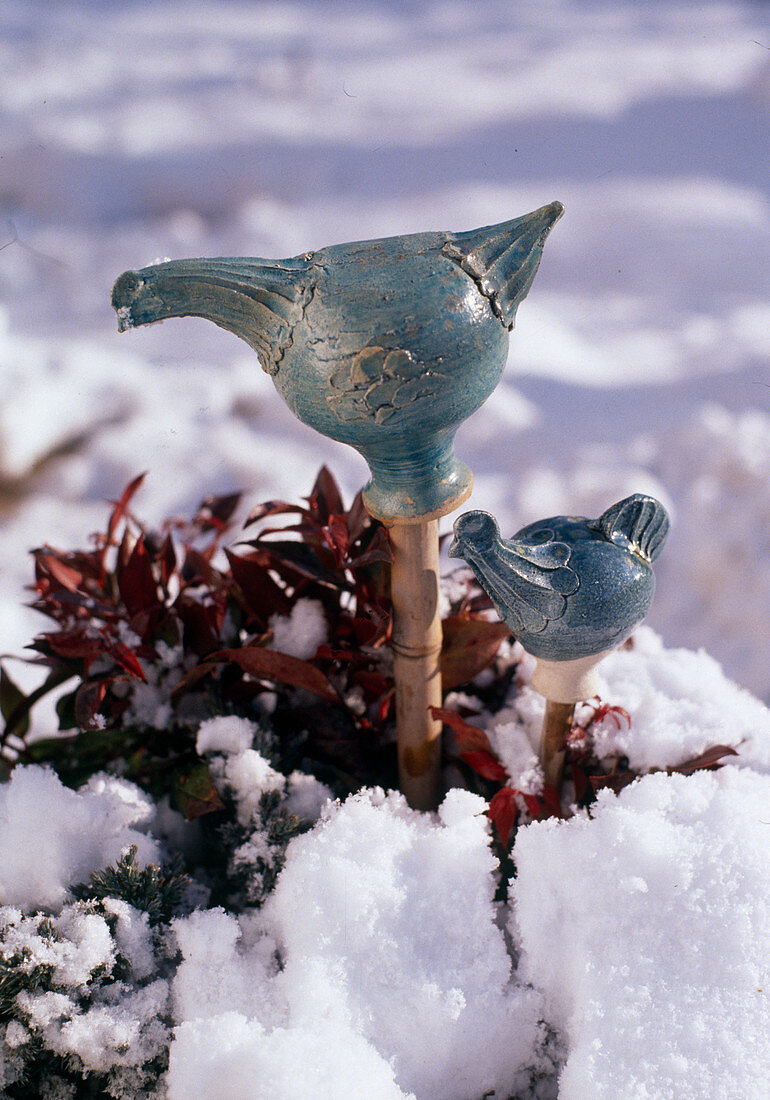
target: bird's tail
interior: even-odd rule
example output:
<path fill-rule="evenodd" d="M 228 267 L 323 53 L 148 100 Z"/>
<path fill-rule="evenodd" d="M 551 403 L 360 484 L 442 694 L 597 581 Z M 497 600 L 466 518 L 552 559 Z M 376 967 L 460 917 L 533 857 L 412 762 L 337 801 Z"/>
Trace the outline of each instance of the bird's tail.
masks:
<path fill-rule="evenodd" d="M 527 295 L 538 268 L 544 244 L 550 230 L 565 210 L 560 202 L 553 202 L 535 211 L 506 222 L 462 233 L 453 233 L 444 247 L 445 254 L 459 263 L 463 270 L 473 278 L 481 291 L 489 300 L 493 310 L 507 329 L 513 328 L 518 305 Z"/>
<path fill-rule="evenodd" d="M 307 298 L 313 294 L 308 284 L 308 262 L 302 257 L 289 260 L 270 260 L 231 258 L 174 260 L 123 273 L 113 286 L 112 303 L 117 312 L 120 331 L 173 317 L 198 316 L 208 319 L 245 340 L 258 354 L 264 368 L 273 374 L 286 348 L 291 344 L 292 330 Z"/>
<path fill-rule="evenodd" d="M 661 551 L 669 530 L 669 519 L 665 507 L 653 497 L 642 494 L 634 494 L 609 507 L 598 519 L 588 522 L 591 528 L 600 532 L 610 541 L 631 551 L 650 563 L 655 560 Z"/>

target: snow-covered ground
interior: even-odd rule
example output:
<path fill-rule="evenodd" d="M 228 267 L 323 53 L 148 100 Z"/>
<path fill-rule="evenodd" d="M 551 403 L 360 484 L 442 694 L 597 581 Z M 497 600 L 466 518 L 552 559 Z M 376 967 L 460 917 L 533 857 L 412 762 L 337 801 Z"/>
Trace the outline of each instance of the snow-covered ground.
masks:
<path fill-rule="evenodd" d="M 715 660 L 739 683 L 770 700 L 770 8 L 758 0 L 5 0 L 0 12 L 0 651 L 19 653 L 40 622 L 20 605 L 31 576 L 28 549 L 43 542 L 78 546 L 105 518 L 105 502 L 142 470 L 150 471 L 136 510 L 151 522 L 191 510 L 204 495 L 243 489 L 246 504 L 307 492 L 323 461 L 351 494 L 366 479 L 357 455 L 312 433 L 287 412 L 255 358 L 240 341 L 202 321 L 183 320 L 119 336 L 108 296 L 123 269 L 166 257 L 230 255 L 286 256 L 334 242 L 424 229 L 466 229 L 512 217 L 558 198 L 567 212 L 548 240 L 536 282 L 520 310 L 507 370 L 498 390 L 458 433 L 457 451 L 475 472 L 473 504 L 497 514 L 504 532 L 554 512 L 600 513 L 612 500 L 641 489 L 670 507 L 673 533 L 657 566 L 658 590 L 649 621 L 668 644 L 712 655 L 668 659 L 639 653 L 625 671 L 618 664 L 613 702 L 642 709 L 636 725 L 659 751 L 682 735 L 683 759 L 700 741 L 765 744 L 751 757 L 752 768 L 683 780 L 651 776 L 591 821 L 523 830 L 518 849 L 517 913 L 509 929 L 538 992 L 508 985 L 504 936 L 485 897 L 491 881 L 483 822 L 460 795 L 448 804 L 438 825 L 368 797 L 331 812 L 319 832 L 299 842 L 269 919 L 289 962 L 274 976 L 256 931 L 229 927 L 225 914 L 179 933 L 188 975 L 205 965 L 209 945 L 222 936 L 221 963 L 237 988 L 235 957 L 248 956 L 267 1000 L 257 1011 L 247 990 L 211 1003 L 205 1019 L 191 1017 L 181 976 L 174 994 L 173 1097 L 194 1096 L 192 1081 L 222 1073 L 220 1035 L 227 1034 L 235 1084 L 265 1074 L 271 1096 L 480 1097 L 486 1088 L 522 1089 L 527 1061 L 568 1056 L 561 1096 L 762 1096 L 762 986 L 757 970 L 767 957 L 767 711 L 724 687 Z M 301 883 L 321 875 L 323 843 L 357 876 L 378 917 L 344 911 L 347 931 L 327 930 L 344 956 L 314 954 L 309 929 L 288 916 Z M 392 944 L 427 906 L 426 865 L 450 964 L 418 945 L 403 960 L 394 948 L 379 974 L 364 967 L 371 938 Z M 701 954 L 672 958 L 677 896 L 711 899 L 680 922 Z M 365 842 L 370 825 L 389 852 L 382 883 L 373 881 Z M 283 1084 L 280 1068 L 305 1061 L 319 1067 L 315 1083 Z M 413 1019 L 434 1015 L 441 1026 L 412 1042 Z M 487 1070 L 467 1085 L 456 1065 L 480 1058 Z M 82 815 L 107 814 L 105 795 L 84 795 Z M 332 894 L 316 919 L 342 921 Z M 400 1038 L 391 1013 L 410 996 Z M 30 896 L 10 890 L 0 902 L 24 907 Z M 465 889 L 474 929 L 460 924 Z M 88 870 L 56 871 L 65 886 Z M 538 1018 L 560 1030 L 546 1042 Z"/>
<path fill-rule="evenodd" d="M 691 775 L 648 774 L 618 795 L 603 791 L 592 814 L 522 827 L 513 852 L 518 874 L 507 906 L 494 901 L 497 874 L 483 799 L 459 788 L 449 791 L 437 815 L 411 811 L 400 795 L 372 789 L 324 807 L 324 787 L 307 775 L 280 776 L 252 747 L 255 726 L 243 718 L 219 717 L 202 723 L 197 740 L 220 790 L 233 792 L 247 839 L 235 856 L 254 871 L 276 857 L 260 817 L 262 792 L 277 792 L 291 811 L 318 824 L 290 843 L 278 882 L 262 909 L 233 913 L 205 906 L 206 889 L 197 885 L 199 907 L 159 935 L 138 908 L 108 897 L 101 911 L 72 901 L 67 891 L 135 844 L 142 864 L 183 837 L 181 819 L 120 778 L 97 778 L 75 793 L 44 768 L 19 768 L 0 790 L 0 951 L 6 960 L 26 949 L 26 969 L 53 967 L 42 988 L 26 992 L 0 1043 L 0 1089 L 13 1080 L 26 1045 L 34 1036 L 48 1051 L 74 1056 L 94 1073 L 108 1074 L 114 1096 L 138 1098 L 145 1067 L 169 1047 L 168 1070 L 151 1096 L 157 1100 L 348 1100 L 359 1095 L 384 1100 L 481 1100 L 481 1096 L 535 1100 L 634 1100 L 744 1100 L 765 1097 L 769 1062 L 770 873 L 767 812 L 770 796 L 770 711 L 724 677 L 708 655 L 664 648 L 650 628 L 641 629 L 636 646 L 605 660 L 603 697 L 629 709 L 632 733 L 608 718 L 597 736 L 602 753 L 624 752 L 640 768 L 651 758 L 673 766 L 717 743 L 739 749 L 720 772 Z M 510 743 L 535 742 L 544 702 L 529 688 L 527 667 L 509 708 L 496 717 Z M 54 936 L 40 927 L 40 907 L 51 912 Z"/>

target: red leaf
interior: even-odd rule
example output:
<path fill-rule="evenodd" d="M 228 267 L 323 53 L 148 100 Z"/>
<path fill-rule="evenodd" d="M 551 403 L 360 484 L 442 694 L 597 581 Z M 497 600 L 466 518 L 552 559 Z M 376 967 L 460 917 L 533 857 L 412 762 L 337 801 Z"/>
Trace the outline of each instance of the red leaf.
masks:
<path fill-rule="evenodd" d="M 136 678 L 146 683 L 146 677 L 139 661 L 133 651 L 123 644 L 118 642 L 110 644 L 108 651 L 117 664 L 123 668 Z"/>
<path fill-rule="evenodd" d="M 725 756 L 739 756 L 738 752 L 734 748 L 724 745 L 715 745 L 698 756 L 690 759 L 675 767 L 668 769 L 670 773 L 690 774 L 695 770 L 712 767 Z"/>
<path fill-rule="evenodd" d="M 367 511 L 363 502 L 363 496 L 361 490 L 356 495 L 349 510 L 345 515 L 348 530 L 351 543 L 355 543 L 363 534 L 369 525 L 375 522 Z"/>
<path fill-rule="evenodd" d="M 638 773 L 631 771 L 624 771 L 605 776 L 590 776 L 589 778 L 594 794 L 603 789 L 608 788 L 617 793 L 638 778 Z"/>
<path fill-rule="evenodd" d="M 195 525 L 203 530 L 210 530 L 223 531 L 227 526 L 228 521 L 235 511 L 241 498 L 241 492 L 225 495 L 208 497 L 201 503 L 198 512 L 193 521 Z"/>
<path fill-rule="evenodd" d="M 547 816 L 562 817 L 562 812 L 561 799 L 558 791 L 552 786 L 548 784 L 544 784 L 540 798 L 542 805 L 546 812 Z"/>
<path fill-rule="evenodd" d="M 226 612 L 226 603 L 223 597 L 209 599 L 206 603 L 195 599 L 192 594 L 185 591 L 176 600 L 174 606 L 182 623 L 184 648 L 190 650 L 202 657 L 207 656 L 221 644 L 221 631 Z"/>
<path fill-rule="evenodd" d="M 457 746 L 462 752 L 482 752 L 491 753 L 491 745 L 485 732 L 467 722 L 454 711 L 443 708 L 431 707 L 430 711 L 433 718 L 441 721 L 454 732 Z"/>
<path fill-rule="evenodd" d="M 173 541 L 170 534 L 166 534 L 158 553 L 158 559 L 160 567 L 160 571 L 161 583 L 165 591 L 167 591 L 169 582 L 177 567 L 177 559 Z"/>
<path fill-rule="evenodd" d="M 392 687 L 392 679 L 388 680 L 381 674 L 377 672 L 364 669 L 358 669 L 352 677 L 352 683 L 361 687 L 368 698 L 373 701 L 378 699 Z"/>
<path fill-rule="evenodd" d="M 144 538 L 139 536 L 124 566 L 118 569 L 118 585 L 121 596 L 130 615 L 133 616 L 158 604 L 158 589 L 152 570 L 151 560 L 144 542 Z"/>
<path fill-rule="evenodd" d="M 463 752 L 459 754 L 461 759 L 472 767 L 481 777 L 500 783 L 506 783 L 508 775 L 505 769 L 496 757 L 490 752 L 475 751 L 477 752 Z"/>
<path fill-rule="evenodd" d="M 330 702 L 340 702 L 339 695 L 327 677 L 315 666 L 306 661 L 280 652 L 259 647 L 245 647 L 238 649 L 220 650 L 209 657 L 209 661 L 223 661 L 236 663 L 244 672 L 257 678 L 283 683 L 307 690 Z"/>
<path fill-rule="evenodd" d="M 588 778 L 584 769 L 578 765 L 573 763 L 570 767 L 575 791 L 575 797 L 578 803 L 582 801 L 587 793 L 589 788 Z"/>
<path fill-rule="evenodd" d="M 107 546 L 112 545 L 114 540 L 114 536 L 118 525 L 125 515 L 130 501 L 142 484 L 146 476 L 146 471 L 136 477 L 127 485 L 118 501 L 114 503 L 114 509 L 109 519 L 107 534 Z"/>
<path fill-rule="evenodd" d="M 76 720 L 81 729 L 92 731 L 103 728 L 103 722 L 96 721 L 96 716 L 103 701 L 110 681 L 105 680 L 87 681 L 79 686 L 75 694 L 74 703 L 74 708 Z"/>
<path fill-rule="evenodd" d="M 519 815 L 519 807 L 515 798 L 516 793 L 512 788 L 504 787 L 494 795 L 489 804 L 488 815 L 490 820 L 493 824 L 503 846 L 507 849 L 511 831 Z"/>
<path fill-rule="evenodd" d="M 318 512 L 322 523 L 326 524 L 332 514 L 340 514 L 344 512 L 344 506 L 339 488 L 336 481 L 328 468 L 324 464 L 320 469 L 308 500 L 312 508 Z"/>
<path fill-rule="evenodd" d="M 336 563 L 339 567 L 347 555 L 349 547 L 349 539 L 347 526 L 343 518 L 336 514 L 332 514 L 327 525 L 321 529 L 325 540 L 334 553 Z"/>
<path fill-rule="evenodd" d="M 341 576 L 325 566 L 311 547 L 304 543 L 287 540 L 262 541 L 257 540 L 245 544 L 255 547 L 255 559 L 284 576 L 288 573 L 294 575 L 298 574 L 326 586 L 335 588 L 350 587 Z"/>
<path fill-rule="evenodd" d="M 226 549 L 226 555 L 235 581 L 240 589 L 249 610 L 261 624 L 266 627 L 270 616 L 276 613 L 283 616 L 288 615 L 291 609 L 291 603 L 284 591 L 273 579 L 266 568 L 254 557 L 240 557 Z"/>
<path fill-rule="evenodd" d="M 350 564 L 353 569 L 358 569 L 378 562 L 393 564 L 393 553 L 385 527 L 379 527 L 375 532 L 366 549 L 354 556 Z"/>
<path fill-rule="evenodd" d="M 65 659 L 84 659 L 91 660 L 107 650 L 108 645 L 101 636 L 93 636 L 80 633 L 73 634 L 45 634 L 41 637 L 47 642 L 53 652 Z"/>
<path fill-rule="evenodd" d="M 187 820 L 193 820 L 209 813 L 224 809 L 224 805 L 217 792 L 207 766 L 202 762 L 198 762 L 186 770 L 177 774 L 174 779 L 173 792 L 176 803 Z"/>
<path fill-rule="evenodd" d="M 83 576 L 81 572 L 67 565 L 52 553 L 43 553 L 38 556 L 38 561 L 59 584 L 71 592 L 77 592 L 83 581 Z"/>
<path fill-rule="evenodd" d="M 255 507 L 249 514 L 244 524 L 244 529 L 263 519 L 273 515 L 290 514 L 298 514 L 310 519 L 310 514 L 304 506 L 278 500 L 272 500 L 263 503 Z"/>
<path fill-rule="evenodd" d="M 518 791 L 514 793 L 519 794 L 523 798 L 531 816 L 534 820 L 538 820 L 543 816 L 541 802 L 537 796 L 527 793 Z"/>
<path fill-rule="evenodd" d="M 492 663 L 502 641 L 509 636 L 510 630 L 505 624 L 481 619 L 472 619 L 462 616 L 454 616 L 444 620 L 442 625 L 444 637 L 441 659 L 442 683 L 446 691 L 467 683 Z"/>

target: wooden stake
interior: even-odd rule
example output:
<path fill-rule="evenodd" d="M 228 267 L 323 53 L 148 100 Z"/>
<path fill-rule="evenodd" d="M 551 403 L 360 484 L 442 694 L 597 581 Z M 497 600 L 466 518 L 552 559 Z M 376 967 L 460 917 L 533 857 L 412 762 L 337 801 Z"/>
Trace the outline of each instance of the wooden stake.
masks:
<path fill-rule="evenodd" d="M 575 703 L 558 703 L 547 698 L 542 733 L 541 756 L 545 783 L 560 793 L 566 750 L 566 739 L 573 719 Z"/>
<path fill-rule="evenodd" d="M 433 810 L 438 806 L 440 790 L 441 723 L 430 716 L 429 707 L 442 705 L 441 667 L 442 630 L 439 609 L 439 573 L 438 520 L 424 522 L 394 525 L 389 532 L 394 559 L 391 574 L 391 595 L 393 606 L 392 644 L 394 659 L 399 776 L 400 787 L 412 809 Z"/>

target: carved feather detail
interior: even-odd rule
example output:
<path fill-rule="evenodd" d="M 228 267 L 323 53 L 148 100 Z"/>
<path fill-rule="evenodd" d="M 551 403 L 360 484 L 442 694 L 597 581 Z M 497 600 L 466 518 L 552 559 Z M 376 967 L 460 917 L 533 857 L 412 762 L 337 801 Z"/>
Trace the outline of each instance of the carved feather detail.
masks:
<path fill-rule="evenodd" d="M 472 511 L 461 516 L 455 524 L 455 538 L 449 552 L 450 556 L 464 558 L 493 602 L 499 614 L 514 631 L 522 627 L 533 633 L 541 633 L 550 622 L 560 618 L 566 610 L 568 596 L 579 588 L 579 578 L 569 564 L 572 549 L 564 542 L 556 539 L 550 530 L 541 531 L 535 539 L 501 540 L 496 520 L 486 512 Z"/>
<path fill-rule="evenodd" d="M 433 370 L 429 370 L 407 350 L 386 348 L 370 344 L 351 359 L 338 365 L 329 379 L 332 390 L 327 399 L 329 405 L 341 421 L 373 420 L 381 425 L 419 402 L 433 399 L 440 391 L 440 384 L 444 376 Z"/>
<path fill-rule="evenodd" d="M 648 562 L 654 561 L 661 551 L 669 530 L 669 520 L 665 508 L 655 498 L 642 494 L 634 494 L 608 508 L 598 519 L 589 521 L 588 527 L 601 532 L 609 541 L 628 549 Z"/>

